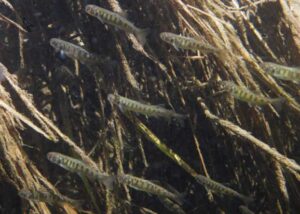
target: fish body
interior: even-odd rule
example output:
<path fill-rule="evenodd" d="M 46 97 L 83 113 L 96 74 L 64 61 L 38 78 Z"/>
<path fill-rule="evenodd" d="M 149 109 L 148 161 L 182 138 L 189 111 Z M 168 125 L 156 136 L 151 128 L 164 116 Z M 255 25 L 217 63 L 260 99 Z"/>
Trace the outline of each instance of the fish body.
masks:
<path fill-rule="evenodd" d="M 100 59 L 99 56 L 96 55 L 89 52 L 81 47 L 69 42 L 57 38 L 54 38 L 50 39 L 50 44 L 55 50 L 56 51 L 61 53 L 75 60 L 79 60 L 81 63 L 86 64 L 95 64 Z"/>
<path fill-rule="evenodd" d="M 23 198 L 29 200 L 45 202 L 51 205 L 59 204 L 62 203 L 66 203 L 70 204 L 75 207 L 80 208 L 82 205 L 83 202 L 84 201 L 71 199 L 58 193 L 59 194 L 53 194 L 55 193 L 39 190 L 32 190 L 26 189 L 24 188 L 19 191 L 18 195 Z"/>
<path fill-rule="evenodd" d="M 171 212 L 175 214 L 186 214 L 186 212 L 181 208 L 182 207 L 168 198 L 164 197 L 159 197 L 159 199 L 164 206 Z"/>
<path fill-rule="evenodd" d="M 108 99 L 112 104 L 116 104 L 119 107 L 121 111 L 130 111 L 148 116 L 157 117 L 163 117 L 169 119 L 173 118 L 181 120 L 187 119 L 187 115 L 179 114 L 175 112 L 156 105 L 151 105 L 140 103 L 140 102 L 117 95 L 110 94 L 108 95 Z"/>
<path fill-rule="evenodd" d="M 222 195 L 227 195 L 240 198 L 242 200 L 247 204 L 253 201 L 253 198 L 246 196 L 245 196 L 230 188 L 225 186 L 224 185 L 206 177 L 201 175 L 197 175 L 195 178 L 197 182 L 206 187 L 212 191 L 218 193 Z"/>
<path fill-rule="evenodd" d="M 110 188 L 114 179 L 112 178 L 114 177 L 107 175 L 109 174 L 99 172 L 98 170 L 91 167 L 79 160 L 56 152 L 49 152 L 47 155 L 47 159 L 51 162 L 58 165 L 63 168 L 71 172 L 76 173 L 80 176 L 85 176 L 91 180 L 97 180 L 104 183 L 108 188 Z"/>
<path fill-rule="evenodd" d="M 141 44 L 144 45 L 146 42 L 146 37 L 148 33 L 148 29 L 141 29 L 137 27 L 131 22 L 129 21 L 124 17 L 119 14 L 103 8 L 95 5 L 90 4 L 85 7 L 85 9 L 86 13 L 97 18 L 98 19 L 103 23 L 107 23 L 127 32 L 135 34 Z"/>
<path fill-rule="evenodd" d="M 207 43 L 205 43 L 190 37 L 187 37 L 183 36 L 168 32 L 163 32 L 161 33 L 160 34 L 160 38 L 164 41 L 172 45 L 173 45 L 176 50 L 182 49 L 196 51 L 200 50 L 199 51 L 207 54 L 210 53 L 216 53 L 220 50 L 212 46 Z"/>
<path fill-rule="evenodd" d="M 123 184 L 125 184 L 137 190 L 142 191 L 159 196 L 160 197 L 165 197 L 173 200 L 180 204 L 182 204 L 182 196 L 178 194 L 175 194 L 158 185 L 147 180 L 130 175 L 126 174 L 120 174 L 122 175 L 118 175 L 118 181 Z"/>
<path fill-rule="evenodd" d="M 258 105 L 275 104 L 281 103 L 285 100 L 282 98 L 268 98 L 254 93 L 247 89 L 248 88 L 242 87 L 237 85 L 232 82 L 228 81 L 223 81 L 222 83 L 226 91 L 228 91 L 233 97 L 237 99 L 248 103 L 254 105 Z"/>
<path fill-rule="evenodd" d="M 261 66 L 266 72 L 267 73 L 279 79 L 284 80 L 294 81 L 295 82 L 300 83 L 300 67 L 290 67 L 270 62 L 264 62 L 260 64 Z"/>

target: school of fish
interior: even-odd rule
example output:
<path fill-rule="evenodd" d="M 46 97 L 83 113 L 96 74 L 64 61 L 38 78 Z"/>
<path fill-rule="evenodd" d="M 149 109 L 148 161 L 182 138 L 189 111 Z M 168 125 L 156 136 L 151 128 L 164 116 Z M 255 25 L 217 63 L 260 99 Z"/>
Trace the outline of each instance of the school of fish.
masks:
<path fill-rule="evenodd" d="M 157 196 L 164 206 L 172 213 L 184 214 L 185 212 L 181 206 L 184 202 L 182 194 L 176 193 L 148 180 L 127 174 L 109 175 L 91 167 L 82 161 L 56 152 L 49 152 L 47 155 L 48 160 L 70 172 L 86 177 L 92 181 L 98 181 L 104 184 L 106 187 L 111 189 L 114 183 L 117 182 L 137 190 L 145 192 Z M 117 106 L 123 112 L 132 112 L 150 117 L 161 117 L 170 120 L 174 118 L 180 120 L 184 120 L 189 117 L 185 114 L 180 114 L 157 105 L 147 104 L 115 94 L 108 94 L 107 98 L 110 103 Z M 95 5 L 89 4 L 85 6 L 85 12 L 89 15 L 98 19 L 104 24 L 110 25 L 129 33 L 133 33 L 142 45 L 146 45 L 149 29 L 138 28 L 123 15 L 111 11 Z M 161 40 L 171 45 L 177 50 L 184 50 L 199 51 L 205 54 L 218 54 L 221 50 L 207 43 L 191 37 L 183 36 L 169 32 L 163 32 L 159 34 Z M 52 38 L 49 43 L 57 52 L 61 51 L 67 56 L 84 64 L 93 64 L 101 60 L 97 54 L 92 53 L 77 45 L 63 40 L 59 38 Z M 239 86 L 231 81 L 222 81 L 222 85 L 234 98 L 252 105 L 263 105 L 284 102 L 283 98 L 268 98 L 257 94 L 244 87 Z M 45 202 L 51 204 L 64 203 L 68 203 L 76 207 L 81 207 L 82 201 L 71 199 L 58 193 L 55 194 L 48 191 L 36 190 L 31 190 L 24 188 L 19 191 L 19 196 L 28 200 L 39 201 Z M 265 72 L 279 79 L 300 82 L 300 68 L 284 66 L 270 62 L 264 62 L 260 64 Z M 213 180 L 199 174 L 195 178 L 197 182 L 214 192 L 220 195 L 226 195 L 239 198 L 246 204 L 252 203 L 254 199 L 240 193 Z M 242 213 L 253 213 L 245 206 L 241 205 L 239 208 Z M 3 73 L 5 69 L 0 62 L 0 81 L 4 78 Z"/>

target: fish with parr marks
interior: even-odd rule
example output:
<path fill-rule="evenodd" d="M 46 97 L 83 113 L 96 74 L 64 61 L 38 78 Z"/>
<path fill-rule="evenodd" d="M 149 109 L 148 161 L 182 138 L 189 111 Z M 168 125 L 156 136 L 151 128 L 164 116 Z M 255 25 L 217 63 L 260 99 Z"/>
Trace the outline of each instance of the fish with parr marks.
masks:
<path fill-rule="evenodd" d="M 265 70 L 265 72 L 276 78 L 283 80 L 287 80 L 292 81 L 298 83 L 300 83 L 300 67 L 292 67 L 281 65 L 275 63 L 269 62 L 264 62 L 259 65 Z"/>
<path fill-rule="evenodd" d="M 182 204 L 183 202 L 183 198 L 181 194 L 177 194 L 173 193 L 158 185 L 154 183 L 147 180 L 130 175 L 126 174 L 119 174 L 117 177 L 118 181 L 123 184 L 125 184 L 137 190 L 142 191 L 159 196 L 160 197 L 165 197 L 171 199 L 175 201 L 179 204 Z"/>
<path fill-rule="evenodd" d="M 59 193 L 54 193 L 43 190 L 31 190 L 24 188 L 18 192 L 18 194 L 19 196 L 27 200 L 29 200 L 45 202 L 51 205 L 66 203 L 67 203 L 77 208 L 81 208 L 83 203 L 83 201 L 81 200 L 77 200 L 71 199 Z"/>
<path fill-rule="evenodd" d="M 119 107 L 121 111 L 130 111 L 148 116 L 157 117 L 161 117 L 165 118 L 169 120 L 173 118 L 179 120 L 179 122 L 181 122 L 187 118 L 188 116 L 183 114 L 179 114 L 173 111 L 169 110 L 157 105 L 152 105 L 144 104 L 134 100 L 115 94 L 109 94 L 108 96 L 108 100 L 109 100 L 111 104 L 115 104 Z"/>
<path fill-rule="evenodd" d="M 109 175 L 105 173 L 99 172 L 98 169 L 95 169 L 89 166 L 82 161 L 79 160 L 56 152 L 49 152 L 47 155 L 47 159 L 51 162 L 71 172 L 76 173 L 80 176 L 85 176 L 91 180 L 96 180 L 102 182 L 107 188 L 111 188 L 113 184 L 114 180 L 114 177 Z"/>
<path fill-rule="evenodd" d="M 257 94 L 244 87 L 239 86 L 234 83 L 230 81 L 222 81 L 221 84 L 224 88 L 224 90 L 228 92 L 235 98 L 241 101 L 247 102 L 249 104 L 261 106 L 264 105 L 271 104 L 282 105 L 285 100 L 285 99 L 281 97 L 279 98 L 268 98 Z"/>
<path fill-rule="evenodd" d="M 95 54 L 93 54 L 89 52 L 81 47 L 69 42 L 62 40 L 58 38 L 54 38 L 50 39 L 50 44 L 57 52 L 62 51 L 63 51 L 64 54 L 71 58 L 75 60 L 77 60 L 84 64 L 96 64 L 99 60 L 100 62 L 100 57 Z"/>
<path fill-rule="evenodd" d="M 202 42 L 191 37 L 189 37 L 183 36 L 168 32 L 163 32 L 161 33 L 160 34 L 160 38 L 164 41 L 172 45 L 177 50 L 182 49 L 195 51 L 199 51 L 206 54 L 211 53 L 219 54 L 220 50 L 214 47 L 207 43 Z"/>
<path fill-rule="evenodd" d="M 197 182 L 214 192 L 223 195 L 227 195 L 240 198 L 243 201 L 247 204 L 253 202 L 253 198 L 251 197 L 245 196 L 230 188 L 225 186 L 224 185 L 206 177 L 202 175 L 197 175 L 195 178 Z"/>
<path fill-rule="evenodd" d="M 132 33 L 136 36 L 140 43 L 143 45 L 146 43 L 146 39 L 148 32 L 149 34 L 149 29 L 143 29 L 136 27 L 133 23 L 129 21 L 124 17 L 119 14 L 103 8 L 95 5 L 90 4 L 85 7 L 85 9 L 86 13 L 99 19 L 102 23 L 106 23 L 114 26 L 127 32 Z"/>

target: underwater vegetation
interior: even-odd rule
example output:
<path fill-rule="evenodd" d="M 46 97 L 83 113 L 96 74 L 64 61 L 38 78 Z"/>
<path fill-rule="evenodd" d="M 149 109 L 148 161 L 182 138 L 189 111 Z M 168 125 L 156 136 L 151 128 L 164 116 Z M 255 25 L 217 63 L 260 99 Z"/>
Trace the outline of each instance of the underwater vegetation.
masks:
<path fill-rule="evenodd" d="M 294 0 L 285 1 L 257 0 L 208 1 L 174 0 L 163 1 L 117 0 L 98 1 L 74 0 L 19 1 L 13 0 L 0 0 L 0 213 L 91 213 L 244 213 L 296 213 L 300 208 L 300 101 L 300 63 L 300 4 Z"/>

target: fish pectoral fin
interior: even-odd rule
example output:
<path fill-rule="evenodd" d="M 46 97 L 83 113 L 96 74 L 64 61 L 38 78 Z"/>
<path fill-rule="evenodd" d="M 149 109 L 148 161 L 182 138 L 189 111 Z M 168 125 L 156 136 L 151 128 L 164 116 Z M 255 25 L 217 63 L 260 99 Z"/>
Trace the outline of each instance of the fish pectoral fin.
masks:
<path fill-rule="evenodd" d="M 180 51 L 176 44 L 172 43 L 174 44 L 172 44 L 173 46 L 176 50 L 176 51 Z"/>

